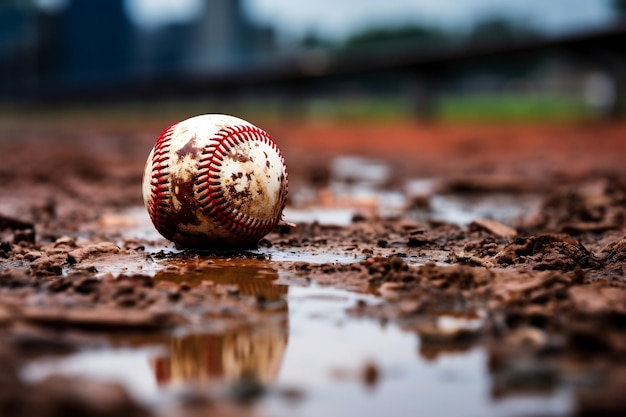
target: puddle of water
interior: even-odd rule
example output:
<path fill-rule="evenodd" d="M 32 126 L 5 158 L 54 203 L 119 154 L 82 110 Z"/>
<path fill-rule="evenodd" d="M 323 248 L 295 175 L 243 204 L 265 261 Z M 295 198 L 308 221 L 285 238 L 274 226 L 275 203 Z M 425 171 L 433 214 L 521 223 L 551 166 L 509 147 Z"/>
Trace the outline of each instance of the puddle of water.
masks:
<path fill-rule="evenodd" d="M 430 200 L 430 211 L 417 211 L 413 214 L 421 221 L 430 219 L 441 220 L 463 226 L 467 225 L 477 218 L 492 219 L 507 224 L 511 223 L 534 212 L 539 206 L 541 202 L 541 197 L 537 195 L 521 194 L 491 194 L 466 196 L 452 195 L 434 195 Z"/>
<path fill-rule="evenodd" d="M 296 408 L 287 410 L 279 401 L 272 399 L 266 400 L 267 411 L 261 415 L 291 415 L 295 416 L 338 415 L 376 416 L 380 415 L 413 416 L 418 409 L 420 415 L 454 416 L 466 415 L 491 416 L 524 413 L 566 414 L 570 409 L 570 400 L 565 392 L 550 398 L 532 398 L 506 399 L 495 403 L 490 396 L 490 380 L 487 370 L 485 351 L 475 349 L 455 354 L 443 353 L 434 358 L 420 356 L 420 341 L 414 334 L 406 332 L 394 325 L 382 325 L 371 320 L 348 319 L 343 312 L 354 304 L 361 296 L 326 288 L 290 288 L 290 330 L 289 344 L 278 379 L 282 384 L 304 387 L 307 399 Z M 379 380 L 369 382 L 363 373 L 368 364 L 374 364 L 379 373 Z"/>
<path fill-rule="evenodd" d="M 429 196 L 435 193 L 435 191 L 438 185 L 438 179 L 434 178 L 412 178 L 407 181 L 404 185 L 404 191 L 407 196 L 412 197 L 420 197 Z"/>
<path fill-rule="evenodd" d="M 160 250 L 164 248 L 168 250 L 175 250 L 173 245 L 161 236 L 151 222 L 148 212 L 144 206 L 133 206 L 120 211 L 104 213 L 98 220 L 96 224 L 90 225 L 91 229 L 100 231 L 102 233 L 120 236 L 123 239 L 138 239 L 144 241 L 153 243 L 147 246 L 145 250 L 152 251 Z"/>
<path fill-rule="evenodd" d="M 43 359 L 34 361 L 26 366 L 22 371 L 22 378 L 27 381 L 36 381 L 44 379 L 51 375 L 71 375 L 82 376 L 104 381 L 117 381 L 122 383 L 133 397 L 145 403 L 151 403 L 157 400 L 158 383 L 150 364 L 151 358 L 159 355 L 161 350 L 156 347 L 149 348 L 134 348 L 91 350 L 77 353 L 62 359 L 54 360 Z"/>
<path fill-rule="evenodd" d="M 356 183 L 354 182 L 373 185 L 381 185 L 385 183 L 390 179 L 392 172 L 391 167 L 387 164 L 378 160 L 355 156 L 340 156 L 332 159 L 330 168 L 332 178 L 338 181 Z"/>
<path fill-rule="evenodd" d="M 485 352 L 477 347 L 458 350 L 423 350 L 418 335 L 393 324 L 383 325 L 371 319 L 354 319 L 345 313 L 360 300 L 371 304 L 380 302 L 377 298 L 327 287 L 278 285 L 274 290 L 270 288 L 279 276 L 288 280 L 288 276 L 269 267 L 267 262 L 251 260 L 248 266 L 217 262 L 213 270 L 204 273 L 203 279 L 213 279 L 217 282 L 242 284 L 242 276 L 256 284 L 242 287 L 241 291 L 287 300 L 284 320 L 269 320 L 266 325 L 233 329 L 224 332 L 186 333 L 140 342 L 115 341 L 117 348 L 84 351 L 59 359 L 38 359 L 27 365 L 21 374 L 26 381 L 36 381 L 53 374 L 79 375 L 121 382 L 135 398 L 159 411 L 170 407 L 189 392 L 199 389 L 223 395 L 241 380 L 253 379 L 268 385 L 270 391 L 253 404 L 255 413 L 262 416 L 320 416 L 360 415 L 364 417 L 381 415 L 412 416 L 416 413 L 441 416 L 493 416 L 541 413 L 551 415 L 566 415 L 572 411 L 572 400 L 565 390 L 548 395 L 493 399 Z M 476 319 L 448 318 L 439 320 L 443 326 L 473 326 Z M 176 276 L 163 272 L 154 279 L 198 281 L 201 273 Z M 303 394 L 296 402 L 271 393 L 287 389 Z M 374 377 L 365 375 L 367 369 L 374 370 Z"/>
<path fill-rule="evenodd" d="M 298 248 L 291 248 L 287 249 L 271 247 L 273 248 L 252 251 L 251 253 L 255 253 L 268 255 L 273 261 L 289 262 L 304 261 L 311 263 L 352 263 L 364 258 L 364 256 L 359 254 L 352 254 L 345 252 L 329 250 Z"/>
<path fill-rule="evenodd" d="M 285 221 L 293 223 L 312 223 L 316 222 L 323 225 L 348 226 L 352 224 L 352 217 L 356 214 L 356 210 L 352 208 L 336 208 L 320 207 L 294 208 L 286 207 L 284 213 Z"/>

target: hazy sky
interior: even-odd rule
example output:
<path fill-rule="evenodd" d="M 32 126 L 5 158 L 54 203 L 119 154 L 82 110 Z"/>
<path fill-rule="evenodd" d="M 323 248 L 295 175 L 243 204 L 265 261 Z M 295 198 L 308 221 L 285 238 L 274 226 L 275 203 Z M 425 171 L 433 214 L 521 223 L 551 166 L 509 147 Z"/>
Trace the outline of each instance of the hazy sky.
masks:
<path fill-rule="evenodd" d="M 252 16 L 264 22 L 271 23 L 284 33 L 300 35 L 308 30 L 314 30 L 320 33 L 340 37 L 354 30 L 369 24 L 420 22 L 448 28 L 466 28 L 481 17 L 494 16 L 509 16 L 531 22 L 546 30 L 559 31 L 605 24 L 612 19 L 610 2 L 606 0 L 325 0 L 303 1 L 279 0 L 246 0 Z"/>
<path fill-rule="evenodd" d="M 499 15 L 528 21 L 543 29 L 556 32 L 566 30 L 598 26 L 611 21 L 610 0 L 316 0 L 308 1 L 286 0 L 243 0 L 248 15 L 256 21 L 274 26 L 283 37 L 295 36 L 299 37 L 312 30 L 323 36 L 338 38 L 371 24 L 402 23 L 425 23 L 452 29 L 456 28 L 463 30 L 482 17 Z M 189 18 L 198 12 L 205 0 L 124 0 L 133 19 L 147 27 L 156 26 L 168 21 L 181 21 Z M 40 4 L 49 5 L 61 4 L 69 0 L 37 0 Z"/>

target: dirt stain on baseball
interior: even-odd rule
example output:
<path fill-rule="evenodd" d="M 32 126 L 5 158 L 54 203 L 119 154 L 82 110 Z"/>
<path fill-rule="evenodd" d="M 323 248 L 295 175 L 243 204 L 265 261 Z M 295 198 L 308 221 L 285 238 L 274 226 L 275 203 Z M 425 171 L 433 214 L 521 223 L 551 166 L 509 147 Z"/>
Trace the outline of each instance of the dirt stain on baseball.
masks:
<path fill-rule="evenodd" d="M 228 156 L 233 160 L 242 163 L 246 163 L 252 161 L 252 159 L 250 156 L 245 150 L 237 148 L 237 149 L 232 151 Z"/>
<path fill-rule="evenodd" d="M 172 211 L 169 218 L 173 225 L 195 225 L 199 224 L 197 213 L 199 206 L 197 199 L 195 199 L 194 182 L 190 179 L 182 177 L 175 177 L 173 184 L 174 196 L 180 203 L 177 211 Z"/>
<path fill-rule="evenodd" d="M 238 190 L 236 184 L 230 184 L 226 187 L 228 191 L 229 197 L 235 204 L 239 204 L 239 207 L 249 202 L 250 198 L 252 195 L 248 187 L 244 187 L 242 190 Z"/>
<path fill-rule="evenodd" d="M 197 156 L 200 155 L 200 149 L 197 144 L 197 136 L 194 134 L 185 144 L 185 145 L 176 152 L 181 159 L 189 155 L 191 155 L 193 159 L 197 159 Z M 189 134 L 187 130 L 182 127 L 178 127 L 183 131 L 179 133 L 181 136 Z"/>

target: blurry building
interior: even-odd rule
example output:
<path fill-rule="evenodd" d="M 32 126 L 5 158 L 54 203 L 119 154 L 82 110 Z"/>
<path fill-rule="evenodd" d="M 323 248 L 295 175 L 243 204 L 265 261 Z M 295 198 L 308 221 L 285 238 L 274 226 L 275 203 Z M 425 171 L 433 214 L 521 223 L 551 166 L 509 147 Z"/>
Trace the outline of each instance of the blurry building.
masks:
<path fill-rule="evenodd" d="M 253 25 L 245 16 L 242 9 L 242 2 L 238 0 L 213 0 L 207 2 L 202 14 L 193 26 L 193 38 L 187 61 L 187 68 L 195 72 L 201 72 L 208 69 L 248 64 L 273 51 L 274 44 L 274 34 L 272 29 Z"/>
<path fill-rule="evenodd" d="M 130 73 L 132 58 L 132 48 L 134 29 L 125 13 L 122 0 L 71 0 L 63 15 L 59 16 L 59 22 L 62 28 L 60 32 L 59 73 L 65 83 L 81 83 L 100 82 L 109 83 Z"/>
<path fill-rule="evenodd" d="M 17 0 L 9 0 L 0 3 L 0 86 L 6 86 L 10 85 L 14 88 L 29 88 L 33 82 L 37 69 L 37 63 L 35 51 L 37 47 L 36 28 L 37 22 L 35 13 L 29 5 Z"/>
<path fill-rule="evenodd" d="M 139 40 L 136 44 L 136 67 L 140 72 L 155 75 L 168 75 L 174 73 L 194 75 L 200 75 L 212 70 L 227 70 L 251 64 L 266 55 L 274 52 L 275 44 L 274 31 L 270 28 L 256 25 L 245 16 L 241 0 L 212 0 L 204 3 L 201 13 L 191 21 L 184 24 L 172 23 L 153 30 L 145 31 L 139 34 Z"/>
<path fill-rule="evenodd" d="M 240 0 L 213 0 L 205 2 L 199 15 L 187 22 L 168 24 L 153 30 L 146 30 L 135 24 L 126 13 L 125 0 L 68 0 L 66 5 L 58 10 L 48 11 L 38 8 L 34 0 L 11 0 L 0 3 L 0 93 L 36 94 L 49 89 L 58 90 L 97 86 L 122 87 L 145 75 L 155 76 L 197 74 L 216 68 L 223 69 L 248 64 L 273 49 L 274 35 L 272 29 L 259 27 L 246 18 Z"/>

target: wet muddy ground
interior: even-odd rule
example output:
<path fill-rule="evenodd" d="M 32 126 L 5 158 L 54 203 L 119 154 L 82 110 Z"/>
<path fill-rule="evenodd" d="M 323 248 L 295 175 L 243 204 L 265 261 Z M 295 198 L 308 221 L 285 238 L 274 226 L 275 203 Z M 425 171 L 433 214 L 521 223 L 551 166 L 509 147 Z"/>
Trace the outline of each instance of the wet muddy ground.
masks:
<path fill-rule="evenodd" d="M 252 121 L 270 132 L 284 153 L 289 171 L 289 199 L 283 224 L 263 239 L 256 250 L 237 253 L 208 253 L 178 250 L 155 232 L 142 205 L 140 188 L 143 163 L 161 129 L 171 121 L 130 126 L 107 123 L 50 123 L 19 121 L 0 123 L 0 414 L 15 416 L 149 416 L 252 415 L 275 416 L 360 415 L 522 416 L 622 415 L 626 413 L 626 201 L 626 124 L 460 126 L 370 123 Z"/>

